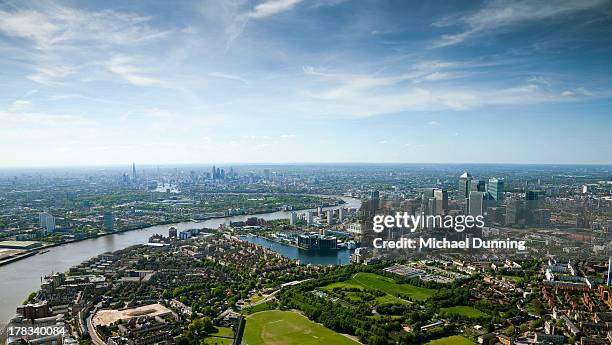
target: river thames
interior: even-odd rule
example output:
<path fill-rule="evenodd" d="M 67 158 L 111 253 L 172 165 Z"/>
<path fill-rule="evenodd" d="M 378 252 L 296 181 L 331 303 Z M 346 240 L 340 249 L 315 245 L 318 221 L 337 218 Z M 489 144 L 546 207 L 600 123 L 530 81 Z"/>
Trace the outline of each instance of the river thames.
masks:
<path fill-rule="evenodd" d="M 49 252 L 39 255 L 35 255 L 7 265 L 0 267 L 0 321 L 6 321 L 15 315 L 16 307 L 20 305 L 30 293 L 39 289 L 43 277 L 54 272 L 65 272 L 71 267 L 100 254 L 114 251 L 134 245 L 146 243 L 152 234 L 162 234 L 167 236 L 169 226 L 174 225 L 179 230 L 195 228 L 216 228 L 220 225 L 232 221 L 241 221 L 253 216 L 269 220 L 289 218 L 291 212 L 283 211 L 269 213 L 218 218 L 197 222 L 189 222 L 161 225 L 115 234 L 49 248 Z M 275 243 L 260 243 L 286 256 L 307 263 L 334 264 L 345 264 L 348 257 L 348 250 L 342 250 L 335 253 L 320 255 L 316 253 L 302 251 L 296 248 Z M 361 203 L 359 199 L 341 197 L 346 203 L 341 207 L 350 208 L 359 208 Z M 325 208 L 334 210 L 340 206 Z M 298 215 L 306 211 L 297 211 Z"/>

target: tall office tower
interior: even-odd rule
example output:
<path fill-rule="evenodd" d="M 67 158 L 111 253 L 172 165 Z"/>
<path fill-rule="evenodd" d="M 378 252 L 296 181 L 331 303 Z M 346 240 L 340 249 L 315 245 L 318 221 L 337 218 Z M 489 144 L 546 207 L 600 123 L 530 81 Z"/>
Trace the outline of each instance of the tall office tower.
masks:
<path fill-rule="evenodd" d="M 457 199 L 461 200 L 469 197 L 470 186 L 472 178 L 472 177 L 468 172 L 464 172 L 459 178 L 459 182 L 458 193 Z"/>
<path fill-rule="evenodd" d="M 322 217 L 323 213 L 323 208 L 322 206 L 318 206 L 317 209 L 317 215 L 318 217 Z"/>
<path fill-rule="evenodd" d="M 445 190 L 438 189 L 434 190 L 434 195 L 433 195 L 436 203 L 436 207 L 435 207 L 437 216 L 438 215 L 444 215 L 448 210 L 448 192 Z"/>
<path fill-rule="evenodd" d="M 609 258 L 608 267 L 608 271 L 607 284 L 608 286 L 612 286 L 612 257 Z"/>
<path fill-rule="evenodd" d="M 114 216 L 112 212 L 108 211 L 105 211 L 103 217 L 104 228 L 108 231 L 113 231 L 114 227 Z"/>
<path fill-rule="evenodd" d="M 296 226 L 297 220 L 297 213 L 295 212 L 291 212 L 290 217 L 290 225 L 294 226 L 295 224 Z"/>
<path fill-rule="evenodd" d="M 486 201 L 484 192 L 476 191 L 471 191 L 469 195 L 468 214 L 474 216 L 483 215 L 486 209 Z"/>
<path fill-rule="evenodd" d="M 270 169 L 264 169 L 263 172 L 264 177 L 267 181 L 268 180 L 270 179 L 271 173 Z"/>
<path fill-rule="evenodd" d="M 436 188 L 421 188 L 420 191 L 421 191 L 421 195 L 423 195 L 429 198 L 432 197 L 434 197 L 434 195 Z"/>
<path fill-rule="evenodd" d="M 333 212 L 335 211 L 331 210 L 328 210 L 327 213 L 327 221 L 328 225 L 331 225 L 333 221 Z"/>
<path fill-rule="evenodd" d="M 490 178 L 488 181 L 487 188 L 488 195 L 490 199 L 500 203 L 503 201 L 504 197 L 504 181 L 501 179 L 494 178 Z"/>
<path fill-rule="evenodd" d="M 211 177 L 213 180 L 217 178 L 216 169 L 215 165 L 213 165 L 212 168 L 212 172 Z"/>
<path fill-rule="evenodd" d="M 306 217 L 307 225 L 312 225 L 313 223 L 313 213 L 311 211 L 307 211 L 306 213 Z"/>
<path fill-rule="evenodd" d="M 436 199 L 432 198 L 428 198 L 427 203 L 427 211 L 426 215 L 436 215 L 437 213 L 437 206 Z M 430 228 L 433 227 L 434 223 L 430 224 Z"/>
<path fill-rule="evenodd" d="M 378 191 L 372 191 L 369 196 L 362 204 L 360 210 L 360 221 L 363 234 L 361 247 L 368 247 L 372 248 L 374 237 L 375 239 L 375 234 L 373 230 L 373 219 L 379 210 L 380 204 L 379 194 Z"/>
<path fill-rule="evenodd" d="M 133 161 L 132 174 L 132 180 L 135 181 L 136 181 L 136 169 L 135 164 Z"/>
<path fill-rule="evenodd" d="M 345 210 L 344 208 L 340 208 L 338 212 L 338 220 L 340 223 L 343 222 L 345 214 Z"/>
<path fill-rule="evenodd" d="M 39 214 L 39 217 L 40 227 L 44 229 L 48 232 L 54 232 L 56 224 L 55 222 L 55 218 L 50 214 L 46 212 L 44 212 Z"/>
<path fill-rule="evenodd" d="M 470 181 L 470 187 L 469 191 L 472 192 L 472 191 L 485 192 L 486 190 L 486 182 L 483 180 L 474 180 Z"/>
<path fill-rule="evenodd" d="M 506 210 L 506 214 L 505 225 L 516 225 L 522 223 L 524 223 L 525 219 L 525 204 L 524 200 L 510 199 L 507 203 Z"/>

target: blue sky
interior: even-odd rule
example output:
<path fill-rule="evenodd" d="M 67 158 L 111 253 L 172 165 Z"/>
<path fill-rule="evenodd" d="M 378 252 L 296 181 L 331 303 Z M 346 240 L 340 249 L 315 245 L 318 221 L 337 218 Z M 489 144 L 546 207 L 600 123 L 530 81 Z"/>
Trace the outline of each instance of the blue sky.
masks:
<path fill-rule="evenodd" d="M 93 165 L 137 163 L 341 162 L 612 163 L 612 3 L 608 0 L 558 1 L 462 1 L 239 0 L 233 1 L 65 1 L 0 1 L 0 166 Z"/>

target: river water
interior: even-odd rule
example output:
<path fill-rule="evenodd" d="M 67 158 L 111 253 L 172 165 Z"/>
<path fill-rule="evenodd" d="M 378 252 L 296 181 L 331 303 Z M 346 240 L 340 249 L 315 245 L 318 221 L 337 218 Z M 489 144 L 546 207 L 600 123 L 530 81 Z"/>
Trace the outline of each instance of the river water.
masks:
<path fill-rule="evenodd" d="M 16 307 L 20 305 L 30 293 L 39 289 L 43 277 L 53 272 L 65 272 L 72 266 L 77 265 L 90 258 L 106 252 L 110 252 L 125 248 L 133 245 L 146 243 L 152 234 L 162 234 L 167 237 L 169 226 L 174 225 L 179 230 L 194 228 L 216 228 L 220 225 L 232 221 L 243 221 L 250 217 L 254 216 L 268 220 L 285 219 L 290 218 L 290 212 L 284 211 L 254 215 L 245 215 L 211 219 L 199 222 L 187 222 L 155 226 L 101 237 L 50 248 L 48 253 L 32 256 L 4 266 L 0 266 L 0 322 L 6 321 L 15 315 Z M 319 254 L 312 252 L 301 251 L 297 248 L 276 243 L 263 239 L 258 239 L 269 243 L 260 243 L 292 259 L 298 259 L 306 263 L 335 264 L 344 264 L 348 258 L 348 250 L 342 250 L 335 253 Z M 346 203 L 341 207 L 359 208 L 361 203 L 359 199 L 341 197 Z M 334 209 L 339 207 L 330 207 L 329 209 Z M 303 213 L 306 211 L 298 211 L 297 213 Z"/>

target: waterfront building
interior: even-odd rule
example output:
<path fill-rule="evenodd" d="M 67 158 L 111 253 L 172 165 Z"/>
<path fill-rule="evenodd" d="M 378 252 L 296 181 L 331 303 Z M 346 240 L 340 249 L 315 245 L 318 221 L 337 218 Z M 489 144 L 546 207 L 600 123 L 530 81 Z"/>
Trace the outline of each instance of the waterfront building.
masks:
<path fill-rule="evenodd" d="M 333 222 L 333 212 L 335 211 L 331 210 L 328 210 L 327 213 L 327 222 L 330 226 Z"/>
<path fill-rule="evenodd" d="M 344 208 L 340 208 L 338 211 L 338 220 L 340 223 L 343 222 L 345 215 L 345 210 Z"/>
<path fill-rule="evenodd" d="M 328 236 L 317 234 L 304 234 L 298 236 L 298 246 L 305 249 L 314 250 L 333 250 L 337 249 L 337 238 L 332 236 Z"/>
<path fill-rule="evenodd" d="M 306 220 L 308 226 L 309 224 L 309 226 L 313 224 L 313 213 L 311 211 L 307 211 L 306 214 Z"/>
<path fill-rule="evenodd" d="M 39 214 L 39 219 L 40 227 L 44 229 L 45 231 L 50 232 L 54 232 L 56 224 L 55 219 L 52 215 L 47 212 L 44 212 Z"/>
<path fill-rule="evenodd" d="M 106 231 L 113 231 L 114 227 L 114 216 L 112 212 L 108 211 L 105 211 L 103 217 L 103 221 L 104 227 Z"/>
<path fill-rule="evenodd" d="M 295 226 L 297 222 L 297 213 L 295 212 L 291 212 L 290 215 L 290 225 Z"/>
<path fill-rule="evenodd" d="M 168 232 L 169 230 L 169 238 L 177 238 L 177 228 L 173 226 L 169 227 Z"/>

